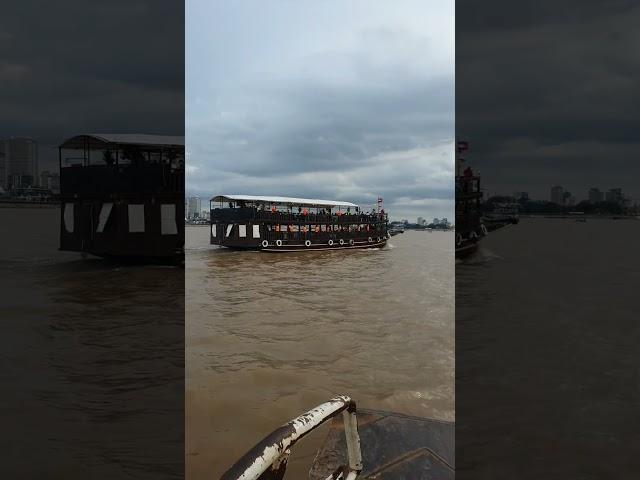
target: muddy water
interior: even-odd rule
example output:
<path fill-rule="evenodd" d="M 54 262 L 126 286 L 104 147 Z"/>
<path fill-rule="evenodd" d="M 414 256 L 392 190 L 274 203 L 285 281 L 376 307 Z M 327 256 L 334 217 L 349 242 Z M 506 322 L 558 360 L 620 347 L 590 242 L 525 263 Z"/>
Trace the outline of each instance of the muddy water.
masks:
<path fill-rule="evenodd" d="M 4 457 L 0 469 L 0 478 L 137 479 L 182 478 L 184 469 L 182 450 L 184 348 L 183 344 L 184 270 L 175 267 L 122 265 L 58 250 L 60 215 L 59 208 L 0 208 L 0 290 L 3 296 L 0 311 L 0 388 L 5 392 L 0 403 Z"/>
<path fill-rule="evenodd" d="M 350 394 L 360 407 L 383 409 L 449 420 L 454 420 L 454 265 L 452 232 L 409 232 L 393 237 L 385 249 L 350 252 L 316 252 L 289 254 L 239 252 L 208 246 L 208 227 L 186 228 L 186 470 L 188 479 L 216 478 L 259 439 L 294 416 L 339 393 Z M 294 450 L 286 478 L 304 478 L 325 432 L 319 431 L 304 439 Z"/>

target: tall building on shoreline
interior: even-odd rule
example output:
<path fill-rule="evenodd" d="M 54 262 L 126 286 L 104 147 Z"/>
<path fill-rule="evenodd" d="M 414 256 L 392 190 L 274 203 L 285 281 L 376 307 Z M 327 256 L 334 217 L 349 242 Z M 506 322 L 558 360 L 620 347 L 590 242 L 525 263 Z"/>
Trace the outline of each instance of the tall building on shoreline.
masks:
<path fill-rule="evenodd" d="M 38 164 L 38 148 L 36 140 L 26 137 L 12 137 L 2 141 L 2 155 L 0 155 L 0 160 L 3 168 L 0 168 L 0 179 L 2 182 L 2 187 L 6 189 L 33 187 L 39 185 Z"/>
<path fill-rule="evenodd" d="M 551 202 L 559 205 L 563 205 L 564 203 L 564 188 L 561 186 L 553 186 L 551 189 Z"/>
<path fill-rule="evenodd" d="M 186 203 L 186 217 L 189 219 L 198 218 L 201 214 L 201 199 L 198 197 L 188 197 Z"/>

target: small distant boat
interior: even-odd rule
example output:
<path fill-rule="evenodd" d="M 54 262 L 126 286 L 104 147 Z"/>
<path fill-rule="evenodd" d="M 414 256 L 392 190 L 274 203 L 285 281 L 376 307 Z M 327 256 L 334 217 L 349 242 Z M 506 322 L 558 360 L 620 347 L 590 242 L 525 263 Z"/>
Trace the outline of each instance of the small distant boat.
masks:
<path fill-rule="evenodd" d="M 393 225 L 389 230 L 389 232 L 390 236 L 394 236 L 399 234 L 403 234 L 405 231 L 405 229 L 403 225 Z"/>
<path fill-rule="evenodd" d="M 330 428 L 324 443 L 319 449 L 309 472 L 309 480 L 346 480 L 383 478 L 389 480 L 417 479 L 434 480 L 453 480 L 455 476 L 454 443 L 455 425 L 449 422 L 374 410 L 357 410 L 355 402 L 349 396 L 338 396 L 310 410 L 277 429 L 257 444 L 222 475 L 221 480 L 283 480 L 292 447 L 302 438 L 326 422 L 330 422 Z"/>
<path fill-rule="evenodd" d="M 484 217 L 485 221 L 495 223 L 506 225 L 507 224 L 517 224 L 519 221 L 519 204 L 515 203 L 497 203 L 493 205 L 493 210 L 485 214 Z"/>

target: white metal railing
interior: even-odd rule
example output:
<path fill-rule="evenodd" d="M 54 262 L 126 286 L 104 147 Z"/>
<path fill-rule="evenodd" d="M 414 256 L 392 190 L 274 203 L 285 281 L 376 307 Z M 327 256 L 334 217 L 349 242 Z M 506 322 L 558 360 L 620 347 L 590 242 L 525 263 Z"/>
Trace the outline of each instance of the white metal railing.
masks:
<path fill-rule="evenodd" d="M 362 459 L 357 425 L 356 408 L 355 402 L 349 396 L 338 396 L 301 415 L 274 431 L 257 444 L 239 460 L 222 476 L 220 480 L 280 480 L 284 477 L 291 447 L 300 439 L 323 423 L 341 413 L 343 417 L 347 449 L 348 464 L 336 470 L 326 480 L 353 480 L 357 478 L 362 469 Z"/>

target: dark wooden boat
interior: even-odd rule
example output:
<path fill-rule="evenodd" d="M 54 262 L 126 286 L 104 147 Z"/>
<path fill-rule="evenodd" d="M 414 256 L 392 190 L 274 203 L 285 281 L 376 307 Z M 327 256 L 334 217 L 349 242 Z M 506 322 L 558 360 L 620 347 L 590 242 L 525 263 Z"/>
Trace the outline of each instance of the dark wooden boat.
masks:
<path fill-rule="evenodd" d="M 340 480 L 370 479 L 403 480 L 407 479 L 424 480 L 453 480 L 455 476 L 454 440 L 455 428 L 454 423 L 381 411 L 357 409 L 354 401 L 349 396 L 338 396 L 303 414 L 274 431 L 258 443 L 241 458 L 222 476 L 220 480 L 280 480 L 284 478 L 291 449 L 298 441 L 327 421 L 331 424 L 324 443 L 317 453 L 309 473 L 309 480 Z"/>
<path fill-rule="evenodd" d="M 488 234 L 488 230 L 481 220 L 481 205 L 482 193 L 480 187 L 480 177 L 474 174 L 470 166 L 462 170 L 462 152 L 468 148 L 468 144 L 464 142 L 458 142 L 458 154 L 456 162 L 455 194 L 456 200 L 455 212 L 456 220 L 455 257 L 460 258 L 470 255 L 478 249 L 478 243 L 482 237 Z"/>
<path fill-rule="evenodd" d="M 183 209 L 184 201 L 184 137 L 173 137 L 150 135 L 91 134 L 72 137 L 59 146 L 61 201 L 60 249 L 87 253 L 98 256 L 131 261 L 155 261 L 177 263 L 183 261 L 184 231 Z"/>
<path fill-rule="evenodd" d="M 383 247 L 390 236 L 387 213 L 379 209 L 366 213 L 361 211 L 358 205 L 348 202 L 287 197 L 252 196 L 246 195 L 217 195 L 210 200 L 210 243 L 234 249 L 250 249 L 268 252 L 296 252 L 316 250 L 348 250 Z"/>

